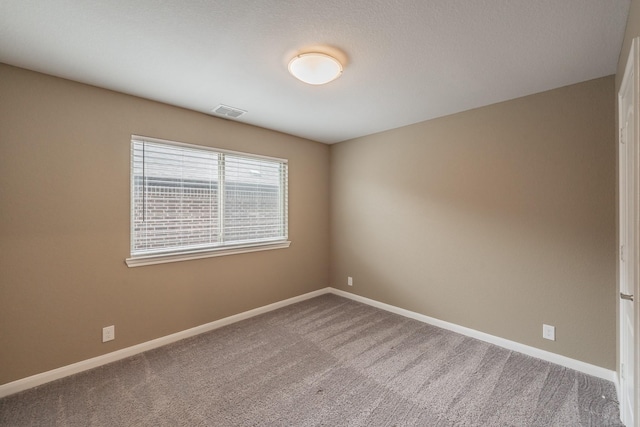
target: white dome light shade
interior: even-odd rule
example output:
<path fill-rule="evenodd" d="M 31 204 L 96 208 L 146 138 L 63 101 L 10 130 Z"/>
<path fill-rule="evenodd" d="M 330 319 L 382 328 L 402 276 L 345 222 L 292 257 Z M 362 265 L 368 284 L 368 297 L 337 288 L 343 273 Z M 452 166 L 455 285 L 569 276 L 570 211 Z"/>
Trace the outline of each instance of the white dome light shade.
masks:
<path fill-rule="evenodd" d="M 290 62 L 288 68 L 290 73 L 295 77 L 303 82 L 313 85 L 320 85 L 328 83 L 336 79 L 342 74 L 343 68 L 341 63 L 334 58 L 328 55 L 320 53 L 304 53 L 293 58 Z"/>

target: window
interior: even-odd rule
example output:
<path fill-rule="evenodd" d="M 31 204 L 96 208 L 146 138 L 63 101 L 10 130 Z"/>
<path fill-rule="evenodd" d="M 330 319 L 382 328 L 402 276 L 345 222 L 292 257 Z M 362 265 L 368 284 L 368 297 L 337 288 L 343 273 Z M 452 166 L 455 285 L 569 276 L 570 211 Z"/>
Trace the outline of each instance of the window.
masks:
<path fill-rule="evenodd" d="M 132 136 L 131 149 L 131 258 L 127 259 L 128 266 L 143 265 L 243 252 L 288 247 L 287 188 L 288 184 L 287 161 L 283 160 L 147 138 Z"/>

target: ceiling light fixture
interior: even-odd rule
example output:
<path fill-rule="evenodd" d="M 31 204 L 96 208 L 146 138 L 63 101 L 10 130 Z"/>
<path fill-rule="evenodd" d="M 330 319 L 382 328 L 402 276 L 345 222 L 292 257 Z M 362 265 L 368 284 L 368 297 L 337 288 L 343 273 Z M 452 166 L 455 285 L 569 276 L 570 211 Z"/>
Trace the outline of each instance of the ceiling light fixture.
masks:
<path fill-rule="evenodd" d="M 288 68 L 290 73 L 295 77 L 305 83 L 313 85 L 320 85 L 328 83 L 339 77 L 343 71 L 343 66 L 338 60 L 331 56 L 321 53 L 304 53 L 296 56 L 289 62 Z"/>

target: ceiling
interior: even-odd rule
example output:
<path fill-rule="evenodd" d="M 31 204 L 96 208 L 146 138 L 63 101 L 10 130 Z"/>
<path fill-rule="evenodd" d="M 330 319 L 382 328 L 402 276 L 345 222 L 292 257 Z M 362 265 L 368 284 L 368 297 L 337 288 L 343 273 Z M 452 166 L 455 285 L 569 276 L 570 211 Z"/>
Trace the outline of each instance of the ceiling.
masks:
<path fill-rule="evenodd" d="M 220 103 L 248 111 L 238 121 L 327 143 L 333 143 L 615 73 L 622 42 L 630 0 L 267 0 L 102 0 L 0 0 L 0 62 L 211 114 Z M 338 50 L 347 59 L 342 77 L 324 86 L 310 86 L 296 80 L 287 72 L 287 64 L 294 55 L 314 46 Z"/>

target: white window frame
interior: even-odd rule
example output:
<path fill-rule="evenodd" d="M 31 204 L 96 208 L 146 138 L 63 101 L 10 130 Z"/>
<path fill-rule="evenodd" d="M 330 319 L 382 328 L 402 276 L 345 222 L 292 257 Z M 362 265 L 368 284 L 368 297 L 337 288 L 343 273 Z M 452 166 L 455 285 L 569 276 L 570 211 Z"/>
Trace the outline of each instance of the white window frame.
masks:
<path fill-rule="evenodd" d="M 252 242 L 236 244 L 225 244 L 199 249 L 173 250 L 156 254 L 133 255 L 134 223 L 134 211 L 135 207 L 134 192 L 135 181 L 133 167 L 133 154 L 131 154 L 130 179 L 130 228 L 131 256 L 125 260 L 128 267 L 134 267 L 165 263 L 245 253 L 268 250 L 288 248 L 291 243 L 288 239 L 288 175 L 285 175 L 283 200 L 284 218 L 284 236 L 280 239 L 263 242 Z M 190 148 L 224 154 L 241 156 L 247 158 L 273 160 L 288 165 L 288 159 L 278 158 L 222 149 L 167 140 L 135 135 L 131 135 L 131 148 L 135 141 L 156 143 Z"/>

